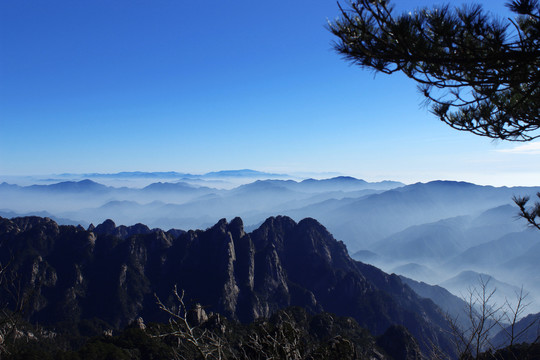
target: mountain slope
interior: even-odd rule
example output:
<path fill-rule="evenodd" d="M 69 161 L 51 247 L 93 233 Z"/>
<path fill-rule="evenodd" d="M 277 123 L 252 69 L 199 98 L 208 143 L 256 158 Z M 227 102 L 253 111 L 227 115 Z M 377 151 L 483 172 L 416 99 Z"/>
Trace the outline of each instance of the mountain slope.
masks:
<path fill-rule="evenodd" d="M 448 261 L 444 266 L 455 269 L 470 269 L 475 270 L 496 269 L 500 268 L 502 264 L 516 257 L 526 254 L 533 246 L 538 244 L 540 237 L 538 232 L 531 229 L 527 229 L 520 232 L 513 232 L 505 235 L 495 240 L 471 247 Z"/>
<path fill-rule="evenodd" d="M 512 338 L 512 330 L 513 332 L 513 344 L 524 343 L 538 343 L 539 339 L 540 319 L 540 313 L 535 314 L 530 314 L 516 322 L 513 329 L 509 326 L 503 329 L 494 336 L 492 340 L 495 347 L 501 347 L 508 346 Z"/>
<path fill-rule="evenodd" d="M 419 282 L 403 276 L 400 276 L 401 280 L 415 291 L 419 295 L 422 297 L 431 299 L 436 304 L 452 319 L 462 326 L 463 329 L 467 329 L 471 326 L 466 316 L 468 305 L 464 300 L 452 294 L 448 291 L 440 286 L 427 284 L 423 282 Z"/>
<path fill-rule="evenodd" d="M 540 188 L 536 187 L 526 188 L 514 188 L 483 186 L 468 183 L 448 181 L 435 181 L 427 183 L 418 183 L 397 188 L 380 193 L 356 199 L 333 200 L 328 208 L 322 204 L 313 204 L 290 211 L 286 214 L 296 218 L 308 216 L 316 218 L 330 230 L 336 237 L 346 242 L 347 246 L 351 252 L 367 249 L 372 244 L 407 228 L 416 225 L 431 223 L 458 216 L 475 216 L 487 210 L 506 205 L 512 204 L 512 195 L 534 195 Z M 493 238 L 483 239 L 486 234 L 490 235 L 500 228 L 495 225 L 488 226 L 479 219 L 476 227 L 464 235 L 469 239 L 478 239 L 476 244 L 495 239 Z M 504 207 L 501 211 L 486 215 L 486 221 L 496 216 L 502 219 L 502 213 L 508 213 L 508 207 Z M 511 213 L 510 218 L 514 219 L 515 213 Z M 511 231 L 517 231 L 513 226 Z"/>
<path fill-rule="evenodd" d="M 462 250 L 462 239 L 464 235 L 459 226 L 439 222 L 436 223 L 410 227 L 376 243 L 370 250 L 385 257 L 393 259 L 399 259 L 403 261 L 428 260 L 436 262 L 458 253 Z"/>
<path fill-rule="evenodd" d="M 503 282 L 487 274 L 480 273 L 469 270 L 466 271 L 463 271 L 457 275 L 439 284 L 442 287 L 459 297 L 468 298 L 474 293 L 481 291 L 483 286 L 488 294 L 492 292 L 491 302 L 500 306 L 508 301 L 513 306 L 516 299 L 516 294 L 520 294 L 520 287 Z"/>

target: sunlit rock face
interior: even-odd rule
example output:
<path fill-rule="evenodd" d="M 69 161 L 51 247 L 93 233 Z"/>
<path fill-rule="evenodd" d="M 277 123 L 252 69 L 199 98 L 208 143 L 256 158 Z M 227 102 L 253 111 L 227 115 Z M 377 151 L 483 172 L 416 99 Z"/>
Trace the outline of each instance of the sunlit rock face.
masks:
<path fill-rule="evenodd" d="M 250 322 L 260 317 L 268 317 L 283 307 L 300 306 L 314 313 L 325 311 L 355 318 L 359 324 L 377 335 L 383 334 L 392 325 L 404 325 L 421 343 L 436 342 L 447 347 L 441 328 L 445 326 L 444 318 L 432 302 L 421 299 L 395 275 L 389 275 L 374 267 L 352 260 L 342 242 L 336 241 L 328 231 L 314 219 L 304 219 L 298 223 L 287 217 L 270 217 L 257 229 L 250 233 L 245 232 L 241 218 L 235 218 L 229 223 L 224 219 L 206 230 L 174 231 L 151 230 L 144 225 L 118 226 L 109 220 L 89 230 L 73 226 L 59 226 L 52 220 L 39 217 L 6 219 L 0 218 L 0 260 L 22 284 L 21 291 L 30 298 L 27 318 L 49 325 L 60 321 L 75 322 L 85 319 L 99 318 L 116 327 L 123 327 L 141 317 L 146 321 L 158 321 L 167 319 L 156 305 L 155 293 L 163 302 L 173 304 L 172 290 L 175 285 L 184 291 L 187 305 L 201 304 L 206 312 L 217 312 L 235 320 Z M 4 287 L 2 297 L 9 297 Z"/>

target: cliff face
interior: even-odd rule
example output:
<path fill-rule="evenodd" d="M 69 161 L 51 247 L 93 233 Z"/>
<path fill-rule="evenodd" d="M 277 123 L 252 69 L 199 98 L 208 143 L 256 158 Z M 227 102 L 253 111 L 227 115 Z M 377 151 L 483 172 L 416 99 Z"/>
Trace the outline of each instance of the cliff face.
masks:
<path fill-rule="evenodd" d="M 279 309 L 292 305 L 301 306 L 313 312 L 327 311 L 355 318 L 359 324 L 377 335 L 383 334 L 392 324 L 403 325 L 422 343 L 439 343 L 444 349 L 448 346 L 441 330 L 445 322 L 439 311 L 432 302 L 421 299 L 396 276 L 386 274 L 376 268 L 351 260 L 342 242 L 337 241 L 314 219 L 305 219 L 297 223 L 286 217 L 271 217 L 250 234 L 245 233 L 241 219 L 235 218 L 229 223 L 223 219 L 206 231 L 166 232 L 157 229 L 151 230 L 140 224 L 129 227 L 118 227 L 110 220 L 88 230 L 72 226 L 59 226 L 48 218 L 27 217 L 8 220 L 0 217 L 0 263 L 7 265 L 8 275 L 1 290 L 2 300 L 13 302 L 13 289 L 8 291 L 8 285 L 21 284 L 19 294 L 27 298 L 26 315 L 30 320 L 48 324 L 63 322 L 76 322 L 82 319 L 99 318 L 116 327 L 123 327 L 141 315 L 146 321 L 165 320 L 156 305 L 154 293 L 166 302 L 175 284 L 184 289 L 188 303 L 201 303 L 207 311 L 218 312 L 232 319 L 248 322 L 260 317 L 268 317 Z"/>

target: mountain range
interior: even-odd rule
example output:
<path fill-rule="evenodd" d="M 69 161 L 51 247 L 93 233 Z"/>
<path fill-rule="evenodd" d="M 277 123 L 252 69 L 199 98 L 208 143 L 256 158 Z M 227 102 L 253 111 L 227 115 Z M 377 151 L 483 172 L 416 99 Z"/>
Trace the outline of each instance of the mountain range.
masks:
<path fill-rule="evenodd" d="M 18 186 L 5 183 L 0 184 L 0 210 L 11 211 L 21 214 L 30 214 L 37 211 L 46 211 L 58 218 L 68 219 L 87 225 L 91 222 L 99 223 L 110 217 L 122 223 L 143 222 L 151 226 L 165 228 L 169 227 L 202 228 L 209 226 L 222 217 L 241 216 L 252 225 L 262 222 L 266 217 L 280 213 L 285 209 L 302 207 L 314 203 L 347 196 L 358 197 L 389 189 L 403 184 L 389 181 L 374 183 L 348 177 L 339 177 L 330 179 L 320 180 L 309 179 L 298 182 L 291 180 L 259 180 L 227 190 L 194 185 L 184 182 L 156 182 L 141 188 L 115 187 L 102 185 L 91 180 L 69 181 L 45 185 Z M 108 208 L 112 205 L 116 208 L 113 213 Z"/>
<path fill-rule="evenodd" d="M 355 259 L 372 264 L 388 272 L 392 272 L 434 285 L 453 279 L 455 285 L 451 289 L 456 296 L 465 293 L 470 281 L 457 282 L 460 273 L 471 271 L 475 274 L 486 274 L 502 284 L 507 284 L 506 289 L 525 288 L 533 302 L 530 311 L 540 311 L 540 270 L 535 256 L 538 252 L 538 233 L 527 229 L 524 221 L 517 218 L 518 210 L 512 202 L 512 196 L 534 195 L 540 187 L 495 187 L 448 181 L 437 181 L 407 185 L 390 181 L 372 183 L 349 177 L 337 177 L 323 180 L 308 179 L 300 181 L 282 179 L 267 179 L 250 182 L 228 189 L 224 189 L 184 182 L 155 182 L 140 188 L 106 186 L 90 180 L 70 181 L 44 185 L 21 186 L 4 183 L 0 185 L 0 215 L 7 217 L 26 215 L 48 216 L 63 224 L 90 226 L 111 219 L 118 223 L 145 223 L 150 228 L 177 229 L 208 228 L 223 218 L 242 217 L 246 231 L 256 230 L 269 216 L 286 215 L 298 222 L 307 217 L 315 218 L 342 242 Z M 217 173 L 226 176 L 253 175 L 253 171 Z M 501 286 L 499 290 L 502 297 L 514 298 L 512 291 L 504 293 Z M 134 176 L 146 176 L 146 173 L 128 173 Z"/>
<path fill-rule="evenodd" d="M 139 224 L 131 226 L 117 226 L 110 220 L 89 229 L 59 225 L 50 219 L 37 217 L 0 218 L 0 263 L 8 264 L 7 284 L 18 284 L 18 296 L 28 300 L 24 314 L 29 321 L 51 327 L 76 323 L 95 318 L 114 328 L 121 328 L 141 317 L 146 321 L 162 321 L 167 320 L 157 307 L 154 294 L 165 301 L 172 301 L 171 290 L 175 284 L 185 291 L 187 302 L 203 304 L 206 311 L 217 312 L 233 320 L 249 322 L 261 317 L 268 317 L 280 309 L 294 305 L 315 313 L 327 311 L 343 316 L 350 316 L 375 335 L 381 335 L 393 325 L 404 325 L 417 340 L 420 347 L 427 351 L 429 344 L 434 344 L 451 353 L 452 347 L 446 332 L 446 321 L 440 309 L 431 301 L 422 299 L 395 275 L 389 275 L 372 266 L 355 261 L 350 258 L 343 243 L 338 241 L 318 222 L 308 218 L 297 223 L 287 216 L 267 218 L 260 227 L 250 233 L 245 232 L 240 217 L 227 222 L 224 218 L 207 230 L 173 231 L 166 232 Z M 1 299 L 10 299 L 14 288 L 4 286 L 0 289 Z"/>

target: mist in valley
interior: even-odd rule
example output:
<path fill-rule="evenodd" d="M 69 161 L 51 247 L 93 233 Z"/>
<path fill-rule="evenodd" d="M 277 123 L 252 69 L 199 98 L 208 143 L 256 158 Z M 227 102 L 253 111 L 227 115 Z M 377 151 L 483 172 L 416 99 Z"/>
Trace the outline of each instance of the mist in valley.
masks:
<path fill-rule="evenodd" d="M 307 217 L 315 218 L 339 240 L 343 241 L 354 259 L 377 266 L 389 273 L 394 273 L 429 284 L 442 286 L 457 296 L 464 296 L 481 281 L 486 281 L 496 292 L 495 300 L 499 304 L 513 300 L 522 287 L 527 292 L 530 312 L 540 312 L 540 268 L 534 255 L 540 251 L 540 232 L 527 228 L 526 222 L 517 216 L 518 210 L 512 200 L 513 196 L 534 195 L 540 187 L 492 187 L 460 182 L 440 181 L 407 185 L 394 181 L 370 182 L 350 177 L 299 180 L 283 175 L 273 179 L 263 172 L 257 176 L 242 176 L 238 172 L 186 178 L 185 174 L 170 175 L 130 173 L 118 177 L 94 175 L 93 180 L 72 177 L 65 181 L 34 185 L 20 185 L 4 183 L 0 185 L 0 216 L 9 217 L 34 215 L 50 217 L 62 224 L 97 225 L 110 218 L 118 225 L 145 224 L 151 228 L 172 229 L 206 229 L 222 218 L 242 217 L 247 230 L 254 229 L 270 216 L 286 215 L 297 221 Z M 143 187 L 112 186 L 129 180 Z"/>

